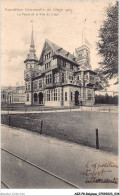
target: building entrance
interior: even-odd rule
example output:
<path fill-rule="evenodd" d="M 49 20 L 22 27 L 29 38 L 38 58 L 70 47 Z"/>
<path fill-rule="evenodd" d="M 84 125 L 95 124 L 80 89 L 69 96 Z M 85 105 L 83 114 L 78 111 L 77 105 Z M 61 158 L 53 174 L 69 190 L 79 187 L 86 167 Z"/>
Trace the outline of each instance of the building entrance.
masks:
<path fill-rule="evenodd" d="M 34 104 L 37 104 L 37 93 L 34 93 Z"/>
<path fill-rule="evenodd" d="M 43 93 L 41 91 L 39 94 L 39 104 L 43 104 Z"/>
<path fill-rule="evenodd" d="M 75 105 L 79 105 L 79 92 L 77 90 L 75 93 Z"/>

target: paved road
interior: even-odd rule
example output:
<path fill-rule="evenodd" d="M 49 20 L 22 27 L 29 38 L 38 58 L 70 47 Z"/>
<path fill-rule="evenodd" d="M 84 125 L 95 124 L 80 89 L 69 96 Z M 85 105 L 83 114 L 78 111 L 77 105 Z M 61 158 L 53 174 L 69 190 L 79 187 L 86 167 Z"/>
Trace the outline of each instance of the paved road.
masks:
<path fill-rule="evenodd" d="M 118 169 L 116 165 L 118 164 L 118 157 L 115 155 L 79 145 L 64 142 L 59 140 L 29 132 L 28 131 L 14 128 L 10 128 L 2 125 L 1 133 L 2 135 L 1 147 L 29 161 L 40 167 L 41 167 L 82 188 L 117 188 L 118 186 L 113 179 L 118 177 Z M 41 172 L 32 168 L 16 158 L 11 156 L 6 153 L 2 151 L 2 181 L 6 183 L 9 187 L 16 188 L 49 188 L 54 187 L 59 188 L 70 187 L 64 183 L 57 181 L 51 177 L 47 177 Z M 92 175 L 93 176 L 102 180 L 108 179 L 106 180 L 113 183 L 94 183 L 91 179 Z M 90 183 L 86 183 L 86 180 L 90 180 Z"/>
<path fill-rule="evenodd" d="M 4 179 L 6 184 L 9 184 L 11 189 L 16 187 L 18 189 L 22 189 L 27 187 L 28 189 L 33 188 L 51 188 L 55 189 L 56 188 L 72 189 L 76 187 L 74 187 L 51 175 L 40 170 L 41 169 L 36 168 L 29 164 L 11 155 L 6 152 L 2 151 L 1 153 L 2 159 L 2 171 L 5 171 L 3 175 L 4 176 L 3 179 Z M 7 183 L 6 182 L 7 180 Z"/>

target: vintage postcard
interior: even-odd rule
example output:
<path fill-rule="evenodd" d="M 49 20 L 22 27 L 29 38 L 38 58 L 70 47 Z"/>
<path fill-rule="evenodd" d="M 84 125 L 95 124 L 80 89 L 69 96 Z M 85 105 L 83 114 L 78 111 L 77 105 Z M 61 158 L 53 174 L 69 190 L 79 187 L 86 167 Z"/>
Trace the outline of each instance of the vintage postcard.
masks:
<path fill-rule="evenodd" d="M 12 193 L 19 195 L 101 195 L 105 194 L 114 195 L 119 195 L 118 154 L 118 93 L 118 23 L 119 1 L 114 1 L 22 1 L 1 1 L 1 194 Z"/>

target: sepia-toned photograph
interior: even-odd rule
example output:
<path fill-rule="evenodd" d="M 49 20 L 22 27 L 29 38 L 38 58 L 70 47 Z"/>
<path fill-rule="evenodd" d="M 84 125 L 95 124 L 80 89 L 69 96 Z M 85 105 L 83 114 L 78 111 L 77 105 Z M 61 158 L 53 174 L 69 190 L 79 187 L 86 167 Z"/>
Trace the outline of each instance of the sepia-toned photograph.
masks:
<path fill-rule="evenodd" d="M 80 195 L 81 189 L 100 189 L 104 189 L 108 192 L 109 189 L 118 189 L 119 180 L 118 169 L 118 150 L 119 146 L 118 137 L 118 97 L 119 93 L 118 86 L 118 11 L 119 1 L 113 1 L 24 1 L 1 1 L 1 190 L 16 189 L 24 189 L 36 189 L 40 191 L 43 189 L 73 189 L 73 194 Z"/>

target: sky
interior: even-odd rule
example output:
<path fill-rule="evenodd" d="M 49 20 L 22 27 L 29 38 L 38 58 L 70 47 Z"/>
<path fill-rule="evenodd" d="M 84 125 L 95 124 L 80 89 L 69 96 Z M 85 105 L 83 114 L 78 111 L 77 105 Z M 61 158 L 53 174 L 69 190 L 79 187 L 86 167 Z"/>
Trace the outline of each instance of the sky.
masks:
<path fill-rule="evenodd" d="M 72 53 L 75 53 L 75 49 L 81 46 L 83 42 L 82 39 L 82 32 L 84 32 L 85 38 L 89 41 L 90 45 L 91 57 L 91 65 L 93 70 L 98 67 L 101 60 L 101 58 L 98 54 L 96 42 L 99 40 L 99 30 L 103 22 L 106 18 L 105 11 L 109 4 L 113 4 L 116 2 L 104 1 L 65 1 L 51 1 L 46 2 L 40 1 L 23 1 L 25 2 L 20 1 L 16 2 L 12 1 L 4 2 L 4 0 L 1 4 L 1 55 L 1 86 L 12 85 L 10 86 L 16 85 L 16 81 L 20 84 L 24 84 L 24 72 L 25 66 L 24 62 L 29 52 L 31 37 L 32 25 L 31 20 L 33 21 L 34 39 L 35 46 L 36 50 L 36 54 L 39 60 L 45 39 L 47 39 L 55 43 L 66 50 Z"/>

